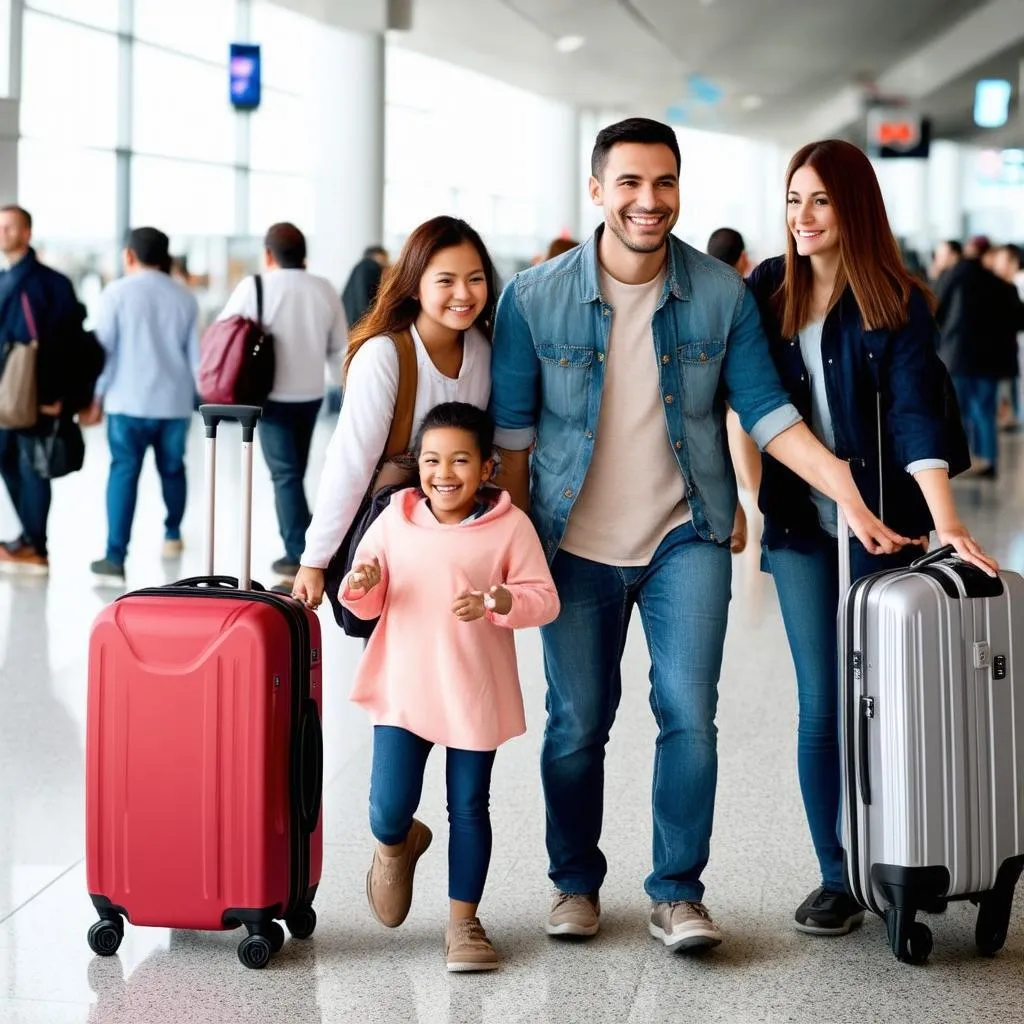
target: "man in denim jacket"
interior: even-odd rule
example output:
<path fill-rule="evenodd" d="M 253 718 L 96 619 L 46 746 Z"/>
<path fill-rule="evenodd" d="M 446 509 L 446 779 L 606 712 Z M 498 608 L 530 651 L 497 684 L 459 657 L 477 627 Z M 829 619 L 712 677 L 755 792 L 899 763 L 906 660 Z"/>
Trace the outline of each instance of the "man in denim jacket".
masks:
<path fill-rule="evenodd" d="M 592 157 L 591 197 L 604 211 L 605 223 L 588 242 L 567 254 L 516 275 L 501 295 L 494 333 L 492 407 L 502 459 L 501 481 L 521 508 L 529 507 L 549 559 L 563 607 L 559 619 L 542 630 L 548 691 L 548 716 L 542 752 L 550 877 L 556 890 L 546 929 L 551 935 L 592 936 L 599 930 L 599 891 L 608 867 L 599 846 L 603 812 L 604 752 L 621 693 L 620 663 L 633 605 L 639 605 L 652 663 L 650 702 L 658 725 L 653 784 L 654 864 L 644 886 L 652 902 L 649 931 L 672 951 L 717 946 L 722 935 L 704 906 L 701 874 L 708 860 L 717 773 L 715 714 L 731 584 L 730 537 L 738 495 L 726 441 L 725 404 L 728 400 L 757 444 L 841 504 L 855 533 L 870 551 L 891 551 L 905 542 L 869 513 L 846 466 L 818 443 L 780 387 L 754 301 L 736 272 L 669 235 L 679 213 L 680 150 L 672 128 L 647 119 L 630 119 L 600 132 Z"/>

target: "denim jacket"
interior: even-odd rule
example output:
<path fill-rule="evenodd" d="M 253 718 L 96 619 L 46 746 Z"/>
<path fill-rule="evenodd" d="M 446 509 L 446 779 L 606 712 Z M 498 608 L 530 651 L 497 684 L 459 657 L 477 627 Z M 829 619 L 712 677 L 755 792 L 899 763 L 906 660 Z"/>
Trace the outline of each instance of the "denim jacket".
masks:
<path fill-rule="evenodd" d="M 963 445 L 962 427 L 955 409 L 946 407 L 945 371 L 936 354 L 937 327 L 922 291 L 911 293 L 907 324 L 899 330 L 865 330 L 852 290 L 848 289 L 825 319 L 821 345 L 826 387 L 837 457 L 849 462 L 855 482 L 869 508 L 895 530 L 911 537 L 927 534 L 934 526 L 919 486 L 908 471 L 931 464 L 956 464 Z M 769 456 L 765 456 L 758 504 L 765 515 L 764 546 L 807 549 L 821 533 L 807 483 Z M 797 409 L 810 421 L 811 388 L 798 339 L 784 337 L 771 300 L 784 278 L 784 259 L 780 257 L 764 261 L 747 280 L 760 308 L 775 366 Z"/>
<path fill-rule="evenodd" d="M 496 443 L 507 450 L 524 451 L 536 442 L 531 461 L 531 514 L 549 561 L 557 551 L 593 458 L 613 309 L 601 294 L 597 250 L 602 227 L 586 243 L 557 258 L 518 273 L 506 286 L 498 304 L 493 340 L 491 410 L 496 423 Z M 724 414 L 727 399 L 754 440 L 762 447 L 801 419 L 774 370 L 755 303 L 739 276 L 727 266 L 669 235 L 667 277 L 652 320 L 654 354 L 658 361 L 667 436 L 686 484 L 695 529 L 704 540 L 724 545 L 732 533 L 737 497 L 735 478 L 727 448 Z M 643 465 L 643 452 L 637 452 L 637 468 Z"/>

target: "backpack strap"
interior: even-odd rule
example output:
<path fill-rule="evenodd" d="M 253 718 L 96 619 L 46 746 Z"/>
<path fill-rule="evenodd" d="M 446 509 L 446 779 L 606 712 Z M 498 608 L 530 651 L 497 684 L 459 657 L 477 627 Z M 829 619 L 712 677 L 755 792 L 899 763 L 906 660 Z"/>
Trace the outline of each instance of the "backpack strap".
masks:
<path fill-rule="evenodd" d="M 263 288 L 262 279 L 260 274 L 255 274 L 254 279 L 257 307 L 257 322 L 262 329 L 264 327 L 263 318 Z"/>
<path fill-rule="evenodd" d="M 392 339 L 398 353 L 399 363 L 399 376 L 394 415 L 384 452 L 384 459 L 390 459 L 407 451 L 412 439 L 412 432 L 416 395 L 418 383 L 418 371 L 415 347 L 410 331 L 397 332 Z"/>

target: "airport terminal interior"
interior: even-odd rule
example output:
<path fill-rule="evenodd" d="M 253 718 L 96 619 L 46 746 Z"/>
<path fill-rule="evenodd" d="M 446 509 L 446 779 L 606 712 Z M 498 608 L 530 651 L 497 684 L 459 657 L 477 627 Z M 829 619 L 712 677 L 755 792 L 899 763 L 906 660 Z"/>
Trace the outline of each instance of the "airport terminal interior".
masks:
<path fill-rule="evenodd" d="M 737 228 L 754 264 L 785 249 L 785 168 L 792 153 L 811 139 L 845 138 L 870 153 L 907 268 L 934 285 L 934 256 L 944 241 L 1024 245 L 1024 2 L 1016 0 L 125 0 L 1 0 L 0 5 L 0 200 L 31 211 L 37 257 L 69 277 L 91 324 L 105 288 L 120 276 L 127 231 L 151 225 L 166 233 L 205 328 L 240 281 L 260 268 L 266 228 L 287 220 L 309 239 L 309 268 L 340 292 L 368 246 L 382 245 L 394 259 L 416 224 L 442 213 L 466 218 L 489 245 L 501 283 L 544 258 L 552 239 L 585 240 L 602 220 L 587 191 L 593 137 L 605 125 L 636 114 L 672 124 L 681 148 L 679 237 L 702 252 L 715 228 Z M 740 490 L 750 527 L 746 550 L 733 555 L 732 595 L 717 718 L 720 767 L 705 903 L 724 935 L 720 946 L 697 955 L 670 952 L 648 935 L 653 741 L 648 652 L 638 615 L 631 624 L 622 664 L 623 698 L 607 749 L 600 932 L 588 941 L 559 940 L 544 933 L 551 898 L 539 762 L 547 689 L 539 631 L 516 633 L 528 731 L 497 751 L 491 794 L 493 856 L 480 914 L 502 962 L 493 973 L 445 971 L 447 888 L 445 777 L 441 751 L 430 756 L 419 814 L 436 836 L 417 870 L 414 904 L 402 928 L 384 929 L 367 908 L 366 879 L 374 843 L 367 816 L 373 727 L 348 696 L 364 645 L 338 630 L 325 603 L 319 613 L 323 630 L 324 862 L 312 939 L 289 938 L 264 970 L 247 970 L 235 955 L 241 933 L 127 926 L 117 956 L 94 956 L 86 936 L 96 917 L 86 885 L 86 727 L 89 635 L 97 614 L 122 593 L 204 573 L 204 434 L 197 414 L 187 436 L 188 496 L 179 557 L 165 558 L 161 486 L 152 459 L 144 465 L 122 588 L 97 585 L 89 564 L 104 554 L 109 453 L 106 427 L 87 428 L 84 467 L 53 482 L 48 575 L 0 571 L 0 1024 L 220 1024 L 228 1021 L 417 1024 L 706 1024 L 1019 1022 L 1024 988 L 1024 891 L 1018 891 L 1005 946 L 991 958 L 975 950 L 975 907 L 958 901 L 927 919 L 935 946 L 925 966 L 897 962 L 877 915 L 845 937 L 814 937 L 793 929 L 794 909 L 820 879 L 796 776 L 796 679 L 772 577 L 760 570 L 762 520 L 751 491 Z M 1024 573 L 1024 423 L 1019 376 L 1006 382 L 998 430 L 998 475 L 978 465 L 952 482 L 962 520 L 1003 569 Z M 238 572 L 241 502 L 239 430 L 223 428 L 217 470 L 216 569 Z M 253 578 L 272 586 L 281 549 L 272 481 L 256 440 L 252 534 Z M 313 500 L 337 417 L 338 360 L 324 371 L 328 398 L 316 421 L 305 487 Z M 17 539 L 22 526 L 5 490 L 0 493 L 0 542 Z"/>

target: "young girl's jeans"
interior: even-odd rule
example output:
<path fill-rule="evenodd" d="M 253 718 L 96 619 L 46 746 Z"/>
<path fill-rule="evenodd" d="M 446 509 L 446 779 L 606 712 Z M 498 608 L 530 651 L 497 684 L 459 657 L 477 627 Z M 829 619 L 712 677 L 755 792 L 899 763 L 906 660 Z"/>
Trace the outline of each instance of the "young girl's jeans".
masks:
<path fill-rule="evenodd" d="M 449 825 L 449 899 L 478 904 L 482 896 L 491 854 L 492 836 L 489 814 L 489 787 L 495 751 L 470 751 L 448 748 L 446 768 Z M 379 843 L 396 846 L 405 839 L 420 801 L 425 765 L 433 744 L 404 729 L 390 726 L 375 726 L 374 732 L 369 814 L 371 831 Z"/>

